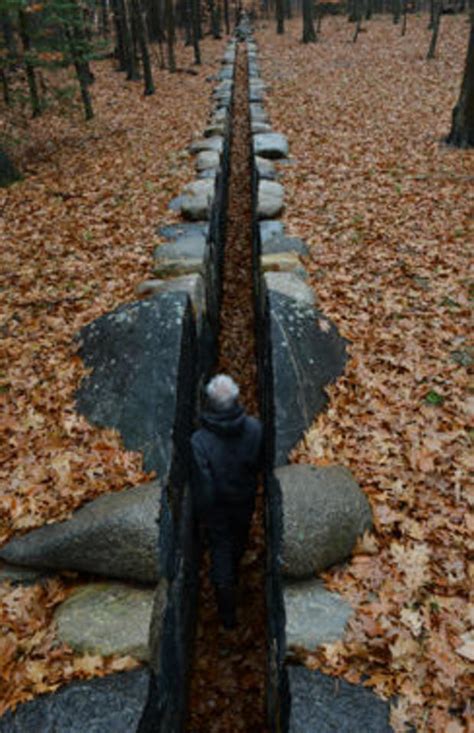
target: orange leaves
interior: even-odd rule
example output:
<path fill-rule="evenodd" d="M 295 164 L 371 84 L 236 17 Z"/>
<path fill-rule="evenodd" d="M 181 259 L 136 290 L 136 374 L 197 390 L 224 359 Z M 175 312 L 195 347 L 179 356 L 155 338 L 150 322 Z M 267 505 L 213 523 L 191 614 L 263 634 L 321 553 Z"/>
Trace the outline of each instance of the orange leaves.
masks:
<path fill-rule="evenodd" d="M 467 532 L 470 526 L 467 478 L 471 461 L 468 367 L 471 363 L 468 264 L 473 199 L 472 188 L 473 152 L 452 151 L 439 143 L 449 129 L 452 106 L 457 98 L 468 30 L 460 17 L 451 17 L 444 27 L 444 45 L 437 61 L 436 82 L 424 58 L 427 44 L 426 17 L 410 18 L 409 37 L 401 39 L 385 17 L 370 22 L 361 48 L 348 43 L 348 28 L 343 19 L 324 19 L 321 43 L 310 48 L 299 45 L 300 21 L 290 22 L 284 37 L 275 37 L 273 29 L 260 33 L 263 78 L 273 86 L 268 104 L 273 126 L 288 136 L 295 165 L 281 167 L 286 191 L 285 219 L 291 234 L 306 238 L 311 248 L 306 263 L 320 308 L 350 341 L 350 358 L 343 378 L 329 389 L 329 409 L 315 421 L 291 458 L 316 464 L 339 462 L 349 466 L 373 504 L 375 534 L 361 539 L 348 566 L 325 574 L 325 583 L 343 594 L 355 609 L 355 617 L 341 646 L 310 657 L 312 664 L 350 679 L 364 674 L 379 694 L 399 696 L 391 717 L 395 731 L 405 731 L 408 722 L 421 731 L 466 730 L 471 621 L 466 612 L 469 582 Z"/>

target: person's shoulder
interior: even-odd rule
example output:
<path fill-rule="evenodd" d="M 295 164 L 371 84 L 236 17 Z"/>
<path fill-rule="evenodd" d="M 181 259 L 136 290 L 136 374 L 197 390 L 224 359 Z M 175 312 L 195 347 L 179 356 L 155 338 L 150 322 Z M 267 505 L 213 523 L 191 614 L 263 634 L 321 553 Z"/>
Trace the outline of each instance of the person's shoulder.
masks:
<path fill-rule="evenodd" d="M 247 414 L 246 418 L 246 422 L 248 429 L 252 430 L 253 432 L 258 433 L 262 432 L 262 422 L 257 418 L 253 416 Z"/>

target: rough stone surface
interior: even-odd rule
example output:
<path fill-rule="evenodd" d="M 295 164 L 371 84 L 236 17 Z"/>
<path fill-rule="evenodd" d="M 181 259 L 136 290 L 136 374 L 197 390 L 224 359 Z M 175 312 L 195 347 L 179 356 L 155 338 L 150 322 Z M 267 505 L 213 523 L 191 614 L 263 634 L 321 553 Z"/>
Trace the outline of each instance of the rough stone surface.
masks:
<path fill-rule="evenodd" d="M 232 80 L 233 78 L 234 73 L 233 68 L 233 62 L 229 63 L 231 64 L 227 64 L 222 67 L 219 72 L 218 77 L 220 81 L 227 80 Z"/>
<path fill-rule="evenodd" d="M 196 161 L 196 168 L 199 172 L 208 169 L 214 169 L 218 167 L 220 163 L 220 156 L 218 152 L 212 151 L 203 151 L 198 154 Z"/>
<path fill-rule="evenodd" d="M 207 169 L 200 171 L 199 171 L 197 175 L 198 179 L 211 179 L 215 181 L 217 175 L 218 169 L 214 168 L 209 168 L 211 169 Z"/>
<path fill-rule="evenodd" d="M 146 668 L 134 670 L 86 681 L 74 682 L 60 689 L 54 693 L 41 696 L 29 702 L 19 705 L 13 713 L 8 712 L 0 718 L 0 733 L 29 733 L 35 731 L 39 733 L 130 733 L 137 730 L 148 693 L 150 674 Z"/>
<path fill-rule="evenodd" d="M 41 569 L 35 569 L 7 563 L 0 560 L 0 583 L 6 582 L 14 584 L 29 585 L 49 576 Z"/>
<path fill-rule="evenodd" d="M 205 271 L 205 263 L 203 258 L 184 257 L 180 259 L 155 259 L 155 263 L 153 269 L 154 274 L 159 278 L 167 279 L 168 278 L 175 278 L 199 274 L 204 277 Z"/>
<path fill-rule="evenodd" d="M 260 179 L 266 179 L 271 180 L 276 177 L 276 170 L 274 164 L 270 161 L 264 158 L 256 157 L 255 162 Z"/>
<path fill-rule="evenodd" d="M 181 222 L 176 224 L 166 225 L 158 228 L 157 233 L 161 236 L 172 241 L 179 240 L 183 238 L 194 238 L 197 236 L 202 237 L 206 239 L 209 229 L 209 225 L 207 221 L 198 221 L 196 222 Z"/>
<path fill-rule="evenodd" d="M 317 671 L 311 671 L 303 667 L 291 666 L 288 669 L 291 699 L 290 733 L 393 733 L 389 720 L 390 707 L 388 702 L 383 701 L 367 688 L 362 685 L 353 685 L 343 680 L 325 675 Z"/>
<path fill-rule="evenodd" d="M 255 154 L 266 158 L 275 159 L 284 158 L 288 157 L 289 148 L 288 147 L 288 142 L 285 136 L 279 133 L 264 133 L 253 136 L 253 144 Z"/>
<path fill-rule="evenodd" d="M 158 480 L 135 488 L 102 496 L 87 504 L 77 511 L 66 521 L 45 525 L 9 542 L 0 549 L 0 558 L 9 562 L 34 568 L 79 570 L 116 578 L 131 579 L 143 582 L 156 582 L 159 576 L 158 563 L 158 524 L 161 489 Z"/>
<path fill-rule="evenodd" d="M 270 133 L 272 131 L 272 127 L 269 123 L 257 122 L 252 122 L 251 127 L 252 134 Z"/>
<path fill-rule="evenodd" d="M 211 121 L 207 126 L 204 131 L 204 137 L 208 137 L 223 136 L 227 133 L 227 123 L 224 121 Z"/>
<path fill-rule="evenodd" d="M 125 656 L 129 655 L 141 661 L 148 661 L 149 657 L 148 641 L 151 616 L 154 599 L 154 589 L 134 587 L 116 583 L 90 583 L 75 591 L 66 601 L 59 605 L 54 614 L 59 639 L 81 654 L 99 654 L 105 656 L 116 654 Z"/>
<path fill-rule="evenodd" d="M 317 310 L 306 304 L 271 289 L 268 293 L 269 309 L 269 333 L 273 373 L 273 401 L 275 466 L 286 464 L 288 454 L 328 401 L 323 387 L 342 373 L 346 359 L 345 340 L 340 337 L 334 325 Z"/>
<path fill-rule="evenodd" d="M 293 252 L 285 252 L 281 253 L 275 253 L 263 255 L 261 258 L 261 267 L 264 273 L 270 272 L 281 273 L 292 273 L 303 280 L 307 277 L 307 273 L 297 254 Z"/>
<path fill-rule="evenodd" d="M 184 291 L 188 294 L 191 300 L 197 331 L 198 338 L 200 337 L 206 312 L 206 303 L 204 283 L 202 276 L 196 272 L 191 274 L 164 280 L 160 279 L 148 280 L 141 283 L 137 286 L 136 291 L 137 295 L 149 297 L 164 292 Z"/>
<path fill-rule="evenodd" d="M 163 260 L 181 259 L 192 258 L 202 258 L 206 250 L 206 238 L 200 231 L 199 233 L 182 236 L 167 244 L 157 246 L 154 252 L 154 257 L 156 261 Z"/>
<path fill-rule="evenodd" d="M 163 480 L 168 475 L 173 455 L 173 432 L 177 441 L 180 437 L 174 427 L 183 421 L 183 412 L 187 415 L 193 382 L 194 356 L 192 352 L 194 336 L 189 298 L 183 291 L 158 294 L 150 299 L 124 305 L 89 324 L 80 333 L 81 345 L 80 354 L 90 372 L 83 380 L 77 394 L 77 408 L 94 424 L 119 429 L 126 448 L 142 451 L 145 470 L 155 470 Z"/>
<path fill-rule="evenodd" d="M 283 540 L 282 559 L 284 575 L 291 578 L 303 578 L 318 574 L 334 564 L 342 562 L 350 555 L 358 537 L 372 527 L 372 515 L 368 500 L 347 468 L 338 465 L 319 467 L 299 464 L 277 468 L 275 475 L 280 484 L 283 500 Z"/>
<path fill-rule="evenodd" d="M 272 238 L 277 237 L 284 236 L 284 226 L 282 222 L 271 220 L 263 220 L 259 222 L 260 236 L 262 246 L 266 245 Z"/>
<path fill-rule="evenodd" d="M 194 181 L 187 185 L 183 190 L 183 195 L 179 199 L 179 208 L 183 216 L 188 219 L 195 221 L 209 218 L 211 207 L 215 192 L 215 180 L 212 178 Z"/>
<path fill-rule="evenodd" d="M 266 272 L 264 277 L 267 290 L 274 290 L 293 299 L 311 305 L 315 305 L 315 295 L 313 289 L 299 276 L 293 272 Z"/>
<path fill-rule="evenodd" d="M 249 101 L 252 103 L 256 103 L 263 102 L 264 100 L 265 95 L 263 89 L 255 88 L 254 89 L 250 88 L 249 93 Z"/>
<path fill-rule="evenodd" d="M 250 103 L 250 115 L 252 123 L 260 122 L 267 123 L 269 120 L 268 116 L 263 106 L 259 103 Z"/>
<path fill-rule="evenodd" d="M 223 147 L 223 138 L 220 136 L 212 136 L 214 137 L 209 137 L 199 140 L 194 141 L 189 147 L 190 152 L 194 154 L 199 153 L 203 151 L 214 151 L 218 153 L 222 153 Z"/>
<path fill-rule="evenodd" d="M 284 599 L 286 619 L 286 638 L 288 648 L 301 647 L 312 651 L 322 644 L 335 641 L 343 636 L 348 621 L 353 612 L 349 604 L 345 602 L 339 594 L 330 592 L 325 589 L 322 581 L 316 580 L 287 582 L 284 587 Z"/>
<path fill-rule="evenodd" d="M 276 235 L 267 238 L 262 244 L 262 254 L 274 254 L 288 252 L 294 252 L 300 255 L 307 255 L 309 251 L 307 246 L 301 239 L 294 237 L 288 237 Z"/>
<path fill-rule="evenodd" d="M 258 192 L 258 205 L 257 210 L 259 218 L 264 219 L 276 217 L 280 214 L 283 208 L 284 194 L 283 186 L 277 182 L 263 179 L 264 180 L 259 181 Z"/>

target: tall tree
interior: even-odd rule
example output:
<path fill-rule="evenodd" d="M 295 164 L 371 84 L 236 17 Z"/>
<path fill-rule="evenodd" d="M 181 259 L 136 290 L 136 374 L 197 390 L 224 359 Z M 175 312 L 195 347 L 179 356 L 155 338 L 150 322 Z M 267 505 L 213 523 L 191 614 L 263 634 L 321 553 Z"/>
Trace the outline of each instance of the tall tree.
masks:
<path fill-rule="evenodd" d="M 459 99 L 453 110 L 451 130 L 447 138 L 447 142 L 454 146 L 463 148 L 474 147 L 474 1 L 471 0 L 470 19 L 470 32 L 464 72 Z"/>
<path fill-rule="evenodd" d="M 153 94 L 155 90 L 153 80 L 145 26 L 143 19 L 142 10 L 140 0 L 131 0 L 132 4 L 132 13 L 134 14 L 137 37 L 143 67 L 144 89 L 144 94 L 149 95 Z"/>
<path fill-rule="evenodd" d="M 316 40 L 316 34 L 314 26 L 313 15 L 313 0 L 303 0 L 302 4 L 303 16 L 303 30 L 302 39 L 303 43 L 314 43 Z"/>
<path fill-rule="evenodd" d="M 201 59 L 199 42 L 200 38 L 200 25 L 199 4 L 199 0 L 190 0 L 191 4 L 192 20 L 192 32 L 194 55 L 195 65 L 201 65 Z"/>
<path fill-rule="evenodd" d="M 432 32 L 429 49 L 427 53 L 427 59 L 433 59 L 435 55 L 437 41 L 439 33 L 441 14 L 441 0 L 435 0 L 434 18 Z"/>
<path fill-rule="evenodd" d="M 19 9 L 18 13 L 19 33 L 23 47 L 24 63 L 30 95 L 30 100 L 32 111 L 32 116 L 35 117 L 41 114 L 41 105 L 39 95 L 37 82 L 33 62 L 34 53 L 33 55 L 28 19 L 28 15 L 24 9 Z"/>
<path fill-rule="evenodd" d="M 170 71 L 174 73 L 176 70 L 176 66 L 174 50 L 175 38 L 175 22 L 174 15 L 173 0 L 165 0 L 166 35 L 167 37 L 168 65 Z"/>
<path fill-rule="evenodd" d="M 275 0 L 275 7 L 277 26 L 277 34 L 284 34 L 284 0 Z"/>

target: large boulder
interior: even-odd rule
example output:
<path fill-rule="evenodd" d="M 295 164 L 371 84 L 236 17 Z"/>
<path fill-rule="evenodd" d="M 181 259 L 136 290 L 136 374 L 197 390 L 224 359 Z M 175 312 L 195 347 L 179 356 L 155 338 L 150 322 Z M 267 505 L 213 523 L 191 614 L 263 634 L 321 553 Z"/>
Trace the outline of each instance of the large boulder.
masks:
<path fill-rule="evenodd" d="M 253 136 L 253 143 L 255 155 L 258 155 L 266 158 L 275 159 L 284 158 L 288 157 L 289 148 L 288 147 L 288 142 L 285 136 L 279 133 L 261 133 Z"/>
<path fill-rule="evenodd" d="M 150 297 L 165 292 L 183 291 L 187 293 L 191 300 L 195 320 L 198 339 L 200 338 L 206 312 L 205 290 L 203 277 L 197 273 L 193 273 L 167 279 L 152 279 L 141 282 L 135 289 L 136 295 L 144 297 Z"/>
<path fill-rule="evenodd" d="M 188 294 L 182 291 L 161 293 L 146 300 L 124 305 L 98 319 L 82 329 L 80 354 L 89 370 L 77 393 L 77 408 L 95 425 L 117 428 L 127 449 L 142 451 L 145 470 L 156 470 L 159 477 L 164 479 L 168 476 L 177 445 L 184 450 L 188 437 L 182 430 L 192 421 L 196 354 L 194 322 Z"/>
<path fill-rule="evenodd" d="M 262 247 L 269 243 L 270 240 L 276 237 L 284 237 L 284 226 L 282 222 L 273 220 L 262 220 L 259 222 L 260 236 Z"/>
<path fill-rule="evenodd" d="M 322 644 L 333 642 L 343 637 L 347 623 L 353 612 L 349 604 L 345 602 L 339 594 L 327 591 L 320 580 L 310 580 L 308 581 L 286 582 L 283 589 L 286 623 L 285 630 L 287 646 L 290 650 L 295 647 L 313 650 Z"/>
<path fill-rule="evenodd" d="M 210 169 L 215 169 L 219 166 L 220 162 L 220 155 L 218 152 L 210 150 L 200 152 L 197 156 L 196 161 L 196 170 L 199 172 Z"/>
<path fill-rule="evenodd" d="M 294 252 L 286 252 L 261 255 L 261 268 L 265 273 L 272 272 L 285 272 L 294 274 L 304 281 L 307 277 L 307 273 L 298 255 Z"/>
<path fill-rule="evenodd" d="M 40 733 L 127 733 L 137 730 L 147 698 L 150 680 L 150 672 L 143 668 L 84 681 L 77 681 L 63 687 L 51 694 L 43 695 L 29 702 L 19 705 L 14 712 L 8 712 L 0 718 L 0 733 L 27 733 L 33 731 Z"/>
<path fill-rule="evenodd" d="M 96 654 L 107 656 L 114 654 L 134 657 L 140 661 L 149 661 L 149 632 L 154 596 L 154 589 L 137 587 L 116 583 L 90 583 L 77 589 L 62 603 L 56 609 L 54 615 L 57 627 L 58 638 L 80 654 Z"/>
<path fill-rule="evenodd" d="M 209 137 L 199 140 L 194 141 L 189 147 L 190 153 L 197 154 L 203 151 L 214 151 L 220 154 L 223 150 L 223 137 L 219 136 L 212 136 L 214 137 Z"/>
<path fill-rule="evenodd" d="M 262 255 L 290 252 L 293 252 L 304 256 L 308 254 L 308 247 L 302 240 L 296 237 L 287 237 L 283 235 L 277 235 L 266 238 L 262 243 Z"/>
<path fill-rule="evenodd" d="M 338 377 L 343 371 L 346 359 L 346 342 L 338 333 L 336 327 L 315 308 L 306 303 L 291 297 L 277 290 L 267 289 L 268 305 L 267 337 L 273 369 L 272 410 L 274 422 L 274 466 L 286 464 L 288 454 L 312 423 L 315 417 L 327 404 L 327 396 L 323 387 Z"/>
<path fill-rule="evenodd" d="M 289 733 L 383 733 L 394 733 L 389 723 L 390 703 L 383 700 L 362 684 L 358 685 L 351 684 L 342 679 L 329 676 L 317 671 L 311 671 L 301 666 L 289 666 L 288 671 L 291 702 Z"/>
<path fill-rule="evenodd" d="M 266 272 L 264 277 L 267 290 L 273 290 L 289 297 L 293 299 L 313 306 L 315 302 L 315 297 L 314 290 L 299 276 L 294 272 L 277 271 L 275 272 Z"/>
<path fill-rule="evenodd" d="M 281 212 L 283 208 L 284 196 L 284 189 L 282 185 L 275 181 L 261 179 L 258 185 L 258 204 L 257 211 L 259 219 L 265 219 L 277 217 Z"/>
<path fill-rule="evenodd" d="M 214 177 L 207 179 L 200 179 L 187 184 L 183 190 L 183 195 L 174 200 L 179 203 L 178 208 L 181 212 L 184 218 L 194 221 L 198 221 L 204 219 L 209 219 L 211 208 L 215 194 L 215 182 Z"/>
<path fill-rule="evenodd" d="M 274 472 L 282 491 L 283 533 L 282 562 L 284 575 L 291 578 L 304 578 L 316 575 L 333 565 L 344 561 L 351 553 L 358 538 L 372 526 L 372 514 L 368 500 L 348 469 L 338 465 L 319 467 L 308 465 L 292 465 L 279 468 Z"/>
<path fill-rule="evenodd" d="M 259 157 L 255 157 L 255 163 L 257 168 L 258 174 L 260 179 L 264 179 L 273 180 L 276 176 L 276 170 L 274 164 L 269 160 Z"/>
<path fill-rule="evenodd" d="M 102 496 L 87 504 L 77 511 L 66 521 L 45 525 L 22 536 L 11 540 L 0 550 L 0 558 L 8 562 L 33 568 L 78 570 L 118 578 L 154 583 L 159 579 L 158 546 L 161 486 L 158 480 L 138 487 Z"/>

